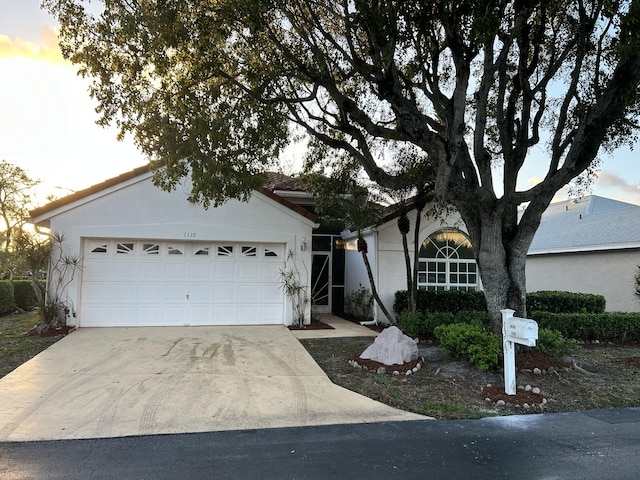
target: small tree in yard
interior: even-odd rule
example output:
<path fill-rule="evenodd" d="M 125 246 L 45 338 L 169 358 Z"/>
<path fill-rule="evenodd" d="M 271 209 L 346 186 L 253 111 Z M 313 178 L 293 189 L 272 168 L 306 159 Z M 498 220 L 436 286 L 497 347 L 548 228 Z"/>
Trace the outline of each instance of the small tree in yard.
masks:
<path fill-rule="evenodd" d="M 154 160 L 157 185 L 172 190 L 191 171 L 194 199 L 218 205 L 230 198 L 244 199 L 265 184 L 264 172 L 272 168 L 281 150 L 304 132 L 310 141 L 306 169 L 329 173 L 349 169 L 368 178 L 374 186 L 394 191 L 414 187 L 434 193 L 442 204 L 455 206 L 466 226 L 479 268 L 493 329 L 500 332 L 500 310 L 508 306 L 523 316 L 526 311 L 525 259 L 544 211 L 560 188 L 593 174 L 600 150 L 636 140 L 640 76 L 640 0 L 466 0 L 298 1 L 274 2 L 263 0 L 108 1 L 98 18 L 86 12 L 82 0 L 45 0 L 44 4 L 59 22 L 62 54 L 80 67 L 80 74 L 94 78 L 90 91 L 98 103 L 101 124 L 117 123 L 122 135 L 132 132 L 140 148 Z M 417 180 L 398 159 L 407 148 L 421 165 L 429 165 Z M 542 180 L 534 186 L 521 187 L 523 165 L 537 162 Z M 543 159 L 531 156 L 543 149 Z"/>
<path fill-rule="evenodd" d="M 290 250 L 287 254 L 285 268 L 280 270 L 280 281 L 282 290 L 289 299 L 291 303 L 293 315 L 293 319 L 297 326 L 301 327 L 305 324 L 306 316 L 306 310 L 309 303 L 309 287 L 306 283 L 307 274 L 304 278 L 295 263 L 295 253 Z"/>
<path fill-rule="evenodd" d="M 4 271 L 12 276 L 19 266 L 16 260 L 13 249 L 15 237 L 21 230 L 29 217 L 28 212 L 32 202 L 32 189 L 41 182 L 32 180 L 23 169 L 2 160 L 0 164 L 0 220 L 4 226 L 2 232 L 2 241 L 0 251 L 0 263 Z"/>
<path fill-rule="evenodd" d="M 36 295 L 38 304 L 39 322 L 34 328 L 35 332 L 42 333 L 65 325 L 70 307 L 65 299 L 66 289 L 73 279 L 76 273 L 81 267 L 81 258 L 65 254 L 62 248 L 64 237 L 60 234 L 52 234 L 48 236 L 33 234 L 20 230 L 15 240 L 16 252 L 33 273 L 32 278 L 32 286 Z M 47 283 L 45 288 L 39 273 L 47 269 Z"/>
<path fill-rule="evenodd" d="M 636 272 L 635 277 L 634 275 L 635 286 L 634 291 L 635 289 L 635 294 L 638 298 L 640 301 L 640 266 L 638 266 Z"/>

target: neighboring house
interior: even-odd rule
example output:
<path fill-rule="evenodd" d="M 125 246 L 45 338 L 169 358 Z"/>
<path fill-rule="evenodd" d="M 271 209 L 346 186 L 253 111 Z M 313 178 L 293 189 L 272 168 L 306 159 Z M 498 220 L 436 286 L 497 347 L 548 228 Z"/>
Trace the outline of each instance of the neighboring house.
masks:
<path fill-rule="evenodd" d="M 343 313 L 345 297 L 361 287 L 371 288 L 354 232 L 332 230 L 317 223 L 312 197 L 291 177 L 270 173 L 268 184 L 245 202 L 233 200 L 207 210 L 190 201 L 190 191 L 165 192 L 153 185 L 148 167 L 142 167 L 31 211 L 34 224 L 64 235 L 63 249 L 67 255 L 82 257 L 83 263 L 66 288 L 64 299 L 70 308 L 69 325 L 81 326 L 191 325 L 216 324 L 292 324 L 293 310 L 280 285 L 280 272 L 294 267 L 300 273 L 302 283 L 310 286 L 314 312 Z M 552 204 L 544 216 L 527 258 L 528 290 L 563 290 L 604 294 L 608 310 L 640 310 L 640 304 L 633 294 L 633 275 L 640 261 L 640 207 L 598 197 Z M 423 289 L 481 290 L 482 286 L 472 250 L 459 214 L 451 213 L 442 218 L 423 217 L 419 234 L 420 247 L 418 286 Z M 379 295 L 391 312 L 396 291 L 406 288 L 405 260 L 396 215 L 392 213 L 362 233 L 368 244 L 368 254 Z M 409 247 L 412 252 L 416 210 L 409 213 L 412 230 L 409 235 Z M 373 318 L 384 322 L 384 316 L 376 305 Z"/>
<path fill-rule="evenodd" d="M 291 324 L 293 316 L 292 308 L 280 285 L 279 274 L 282 269 L 293 268 L 292 261 L 287 262 L 289 252 L 294 252 L 295 266 L 303 275 L 302 282 L 308 285 L 310 281 L 311 252 L 308 246 L 316 221 L 316 216 L 265 188 L 255 192 L 247 202 L 231 200 L 219 207 L 206 209 L 190 201 L 190 192 L 179 189 L 169 193 L 154 186 L 147 167 L 142 167 L 31 211 L 34 224 L 64 235 L 63 247 L 65 254 L 82 258 L 82 266 L 70 281 L 63 298 L 70 308 L 69 324 L 84 327 L 109 326 L 235 324 Z"/>
<path fill-rule="evenodd" d="M 640 300 L 634 293 L 634 276 L 640 263 L 640 206 L 592 195 L 577 199 L 554 203 L 546 211 L 529 251 L 527 259 L 527 291 L 550 290 L 562 290 L 575 292 L 599 294 L 605 297 L 607 311 L 640 311 Z"/>

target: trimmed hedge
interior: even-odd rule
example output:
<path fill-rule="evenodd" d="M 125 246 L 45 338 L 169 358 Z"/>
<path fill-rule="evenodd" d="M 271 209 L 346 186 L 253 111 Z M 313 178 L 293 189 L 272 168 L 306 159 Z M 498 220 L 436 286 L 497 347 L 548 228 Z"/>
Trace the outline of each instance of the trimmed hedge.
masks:
<path fill-rule="evenodd" d="M 558 331 L 566 338 L 571 338 L 581 340 L 607 340 L 611 341 L 630 340 L 640 340 L 640 313 L 636 312 L 584 313 L 557 313 L 534 311 L 530 317 L 538 323 L 539 327 Z"/>
<path fill-rule="evenodd" d="M 527 308 L 528 312 L 543 311 L 557 313 L 604 313 L 606 305 L 605 298 L 600 295 L 560 291 L 540 291 L 527 293 Z M 424 312 L 448 312 L 457 313 L 463 311 L 487 311 L 486 302 L 483 292 L 477 291 L 466 291 L 447 290 L 441 291 L 419 290 L 417 294 L 417 311 Z M 393 309 L 397 316 L 408 309 L 408 299 L 406 290 L 396 291 Z"/>
<path fill-rule="evenodd" d="M 592 313 L 599 314 L 605 312 L 606 302 L 604 296 L 600 295 L 559 291 L 540 291 L 527 293 L 527 309 L 529 312 L 542 311 L 556 313 Z"/>
<path fill-rule="evenodd" d="M 37 307 L 37 298 L 33 288 L 31 280 L 19 280 L 17 281 L 13 280 L 14 296 L 14 301 L 16 306 L 26 311 L 30 311 Z"/>
<path fill-rule="evenodd" d="M 0 281 L 0 315 L 5 315 L 11 313 L 13 309 L 14 303 L 14 291 L 12 282 L 8 281 Z"/>
<path fill-rule="evenodd" d="M 463 311 L 486 311 L 486 301 L 482 292 L 476 291 L 470 291 L 444 290 L 440 291 L 424 290 L 418 290 L 417 295 L 417 311 L 424 312 L 446 312 L 457 313 Z M 406 290 L 396 291 L 393 309 L 397 315 L 408 309 L 408 298 Z"/>
<path fill-rule="evenodd" d="M 434 333 L 436 328 L 442 325 L 449 325 L 463 323 L 486 326 L 490 324 L 487 311 L 469 311 L 453 313 L 451 312 L 432 312 L 426 313 L 418 312 L 410 313 L 405 311 L 398 316 L 398 323 L 402 331 L 407 335 L 413 338 L 418 338 L 422 339 L 434 337 Z"/>

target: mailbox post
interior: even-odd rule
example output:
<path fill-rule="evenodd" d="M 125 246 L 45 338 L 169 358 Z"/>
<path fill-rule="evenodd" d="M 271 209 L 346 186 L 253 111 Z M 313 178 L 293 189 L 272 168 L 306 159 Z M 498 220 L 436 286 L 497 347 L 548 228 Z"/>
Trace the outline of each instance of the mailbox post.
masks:
<path fill-rule="evenodd" d="M 513 316 L 514 310 L 508 309 L 501 310 L 502 316 L 502 325 L 503 345 L 504 365 L 505 393 L 508 395 L 515 395 L 516 391 L 515 350 L 516 343 L 528 346 L 535 346 L 538 335 L 538 325 L 534 320 L 516 317 Z"/>

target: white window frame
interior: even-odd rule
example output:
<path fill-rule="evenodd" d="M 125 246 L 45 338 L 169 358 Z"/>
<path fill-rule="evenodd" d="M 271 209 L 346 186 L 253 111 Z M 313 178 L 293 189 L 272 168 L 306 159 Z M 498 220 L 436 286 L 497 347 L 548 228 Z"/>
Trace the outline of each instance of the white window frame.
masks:
<path fill-rule="evenodd" d="M 418 274 L 418 289 L 425 290 L 449 290 L 476 291 L 480 289 L 479 273 L 475 259 L 460 258 L 458 250 L 469 246 L 462 244 L 452 244 L 447 240 L 446 245 L 441 247 L 434 245 L 437 249 L 436 257 L 423 256 L 422 253 L 429 239 L 437 235 L 451 233 L 463 235 L 468 240 L 467 236 L 459 230 L 448 228 L 433 233 L 424 241 L 420 250 Z M 460 276 L 466 276 L 466 281 L 460 281 Z M 476 281 L 468 281 L 470 276 Z"/>

